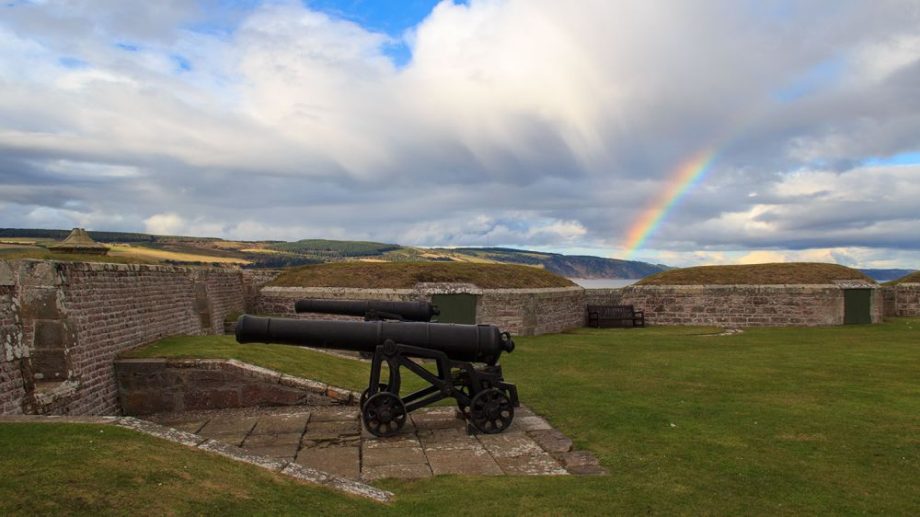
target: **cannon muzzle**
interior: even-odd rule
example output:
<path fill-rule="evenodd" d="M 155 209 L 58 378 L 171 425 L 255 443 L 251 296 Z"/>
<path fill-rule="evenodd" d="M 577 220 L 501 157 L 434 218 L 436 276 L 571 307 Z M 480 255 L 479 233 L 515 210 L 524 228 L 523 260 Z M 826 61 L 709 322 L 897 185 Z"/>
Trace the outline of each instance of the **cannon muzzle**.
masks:
<path fill-rule="evenodd" d="M 238 319 L 236 327 L 236 338 L 239 343 L 270 343 L 355 351 L 372 353 L 388 340 L 396 344 L 443 352 L 451 360 L 495 364 L 502 352 L 512 352 L 515 346 L 509 335 L 490 325 L 469 325 L 416 322 L 368 321 L 316 321 L 243 315 Z"/>
<path fill-rule="evenodd" d="M 342 300 L 320 299 L 305 299 L 295 302 L 295 313 L 319 313 L 356 316 L 363 316 L 371 320 L 384 319 L 394 319 L 426 322 L 440 313 L 438 307 L 427 302 L 419 301 L 413 302 L 374 300 Z"/>

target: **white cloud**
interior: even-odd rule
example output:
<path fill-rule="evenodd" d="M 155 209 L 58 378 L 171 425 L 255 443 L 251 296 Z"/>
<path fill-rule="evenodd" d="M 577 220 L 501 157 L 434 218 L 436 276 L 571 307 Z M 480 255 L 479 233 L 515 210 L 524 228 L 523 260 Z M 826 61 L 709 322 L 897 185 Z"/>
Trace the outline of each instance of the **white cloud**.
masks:
<path fill-rule="evenodd" d="M 203 16 L 194 3 L 175 1 L 131 8 L 113 0 L 86 1 L 5 8 L 0 31 L 0 224 L 70 226 L 90 214 L 113 214 L 112 225 L 161 233 L 196 232 L 236 238 L 361 238 L 417 244 L 494 245 L 617 249 L 635 218 L 668 183 L 676 165 L 719 140 L 718 159 L 704 183 L 689 193 L 648 241 L 648 254 L 684 262 L 737 260 L 749 251 L 883 249 L 893 257 L 918 248 L 917 168 L 861 167 L 866 158 L 916 150 L 920 124 L 918 25 L 920 14 L 907 3 L 797 3 L 779 15 L 765 5 L 733 2 L 674 3 L 585 1 L 572 5 L 549 0 L 474 0 L 468 5 L 445 1 L 407 35 L 414 56 L 400 69 L 383 53 L 392 38 L 291 2 L 269 2 L 243 17 L 232 33 L 212 34 L 188 30 Z M 831 60 L 842 67 L 803 97 L 777 101 L 776 94 Z M 63 58 L 79 60 L 80 67 L 62 66 Z M 887 260 L 854 253 L 855 260 Z M 177 68 L 177 55 L 190 65 Z"/>
<path fill-rule="evenodd" d="M 153 215 L 145 220 L 145 232 L 160 235 L 181 235 L 186 229 L 186 223 L 180 215 L 173 213 L 163 213 Z"/>

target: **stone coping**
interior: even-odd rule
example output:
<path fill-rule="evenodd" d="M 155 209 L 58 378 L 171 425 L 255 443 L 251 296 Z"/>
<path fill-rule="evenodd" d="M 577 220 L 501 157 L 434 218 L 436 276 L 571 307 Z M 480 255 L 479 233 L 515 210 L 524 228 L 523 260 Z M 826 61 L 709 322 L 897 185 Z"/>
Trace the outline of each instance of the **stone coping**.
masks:
<path fill-rule="evenodd" d="M 180 266 L 156 264 L 138 264 L 99 262 L 95 261 L 91 262 L 70 261 L 39 259 L 24 258 L 10 261 L 5 260 L 0 262 L 42 264 L 65 265 L 70 268 L 82 271 L 133 271 L 144 270 L 151 271 L 184 272 L 208 270 L 231 273 L 238 273 L 242 268 L 229 266 L 225 267 L 215 267 L 210 265 L 196 266 Z"/>
<path fill-rule="evenodd" d="M 346 295 L 354 295 L 361 299 L 361 295 L 373 294 L 377 296 L 384 296 L 388 295 L 399 296 L 422 294 L 448 294 L 452 293 L 467 294 L 543 294 L 573 292 L 584 292 L 585 288 L 577 286 L 542 288 L 505 288 L 483 289 L 471 284 L 418 284 L 413 288 L 362 288 L 340 287 L 301 287 L 279 286 L 266 286 L 260 290 L 265 294 L 287 294 L 294 295 L 309 292 L 323 294 Z"/>
<path fill-rule="evenodd" d="M 0 416 L 0 423 L 64 423 L 114 425 L 186 446 L 217 454 L 233 460 L 249 464 L 312 484 L 354 496 L 370 499 L 377 502 L 388 503 L 393 499 L 393 493 L 356 481 L 292 462 L 280 459 L 252 454 L 243 449 L 219 441 L 132 417 L 98 416 L 56 416 L 18 415 L 16 416 Z"/>
<path fill-rule="evenodd" d="M 705 289 L 712 290 L 756 289 L 765 290 L 806 289 L 832 289 L 863 288 L 878 289 L 882 287 L 878 284 L 874 284 L 863 282 L 857 283 L 843 282 L 841 283 L 817 284 L 710 284 L 678 285 L 639 285 L 635 284 L 613 289 L 626 290 L 644 290 L 653 291 L 676 290 L 688 291 Z"/>

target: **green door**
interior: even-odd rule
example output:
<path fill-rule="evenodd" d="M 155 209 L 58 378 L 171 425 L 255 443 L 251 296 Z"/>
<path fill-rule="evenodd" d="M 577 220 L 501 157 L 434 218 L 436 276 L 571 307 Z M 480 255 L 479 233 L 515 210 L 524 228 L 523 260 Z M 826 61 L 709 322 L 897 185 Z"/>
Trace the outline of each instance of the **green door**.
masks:
<path fill-rule="evenodd" d="M 871 289 L 846 289 L 844 293 L 845 308 L 844 321 L 845 324 L 871 324 Z"/>
<path fill-rule="evenodd" d="M 476 310 L 477 296 L 470 294 L 437 294 L 432 296 L 432 303 L 440 308 L 440 315 L 436 317 L 437 322 L 448 323 L 471 324 L 476 324 Z"/>

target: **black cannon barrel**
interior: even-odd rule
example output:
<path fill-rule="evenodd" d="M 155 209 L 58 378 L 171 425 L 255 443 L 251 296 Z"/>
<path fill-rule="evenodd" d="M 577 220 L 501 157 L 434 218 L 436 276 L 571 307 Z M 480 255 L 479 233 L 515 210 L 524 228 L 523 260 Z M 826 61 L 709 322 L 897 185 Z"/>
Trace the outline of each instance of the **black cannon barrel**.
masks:
<path fill-rule="evenodd" d="M 368 321 L 315 321 L 242 315 L 238 320 L 236 327 L 236 338 L 239 343 L 268 343 L 315 347 L 366 352 L 373 352 L 388 339 L 400 344 L 441 351 L 454 360 L 494 364 L 502 352 L 511 352 L 515 346 L 508 335 L 492 325 L 469 325 L 416 322 Z"/>
<path fill-rule="evenodd" d="M 419 301 L 410 302 L 377 300 L 342 300 L 320 299 L 305 299 L 295 302 L 295 313 L 320 313 L 341 315 L 364 316 L 371 314 L 394 315 L 406 320 L 427 322 L 434 316 L 440 313 L 437 307 L 427 302 Z"/>

